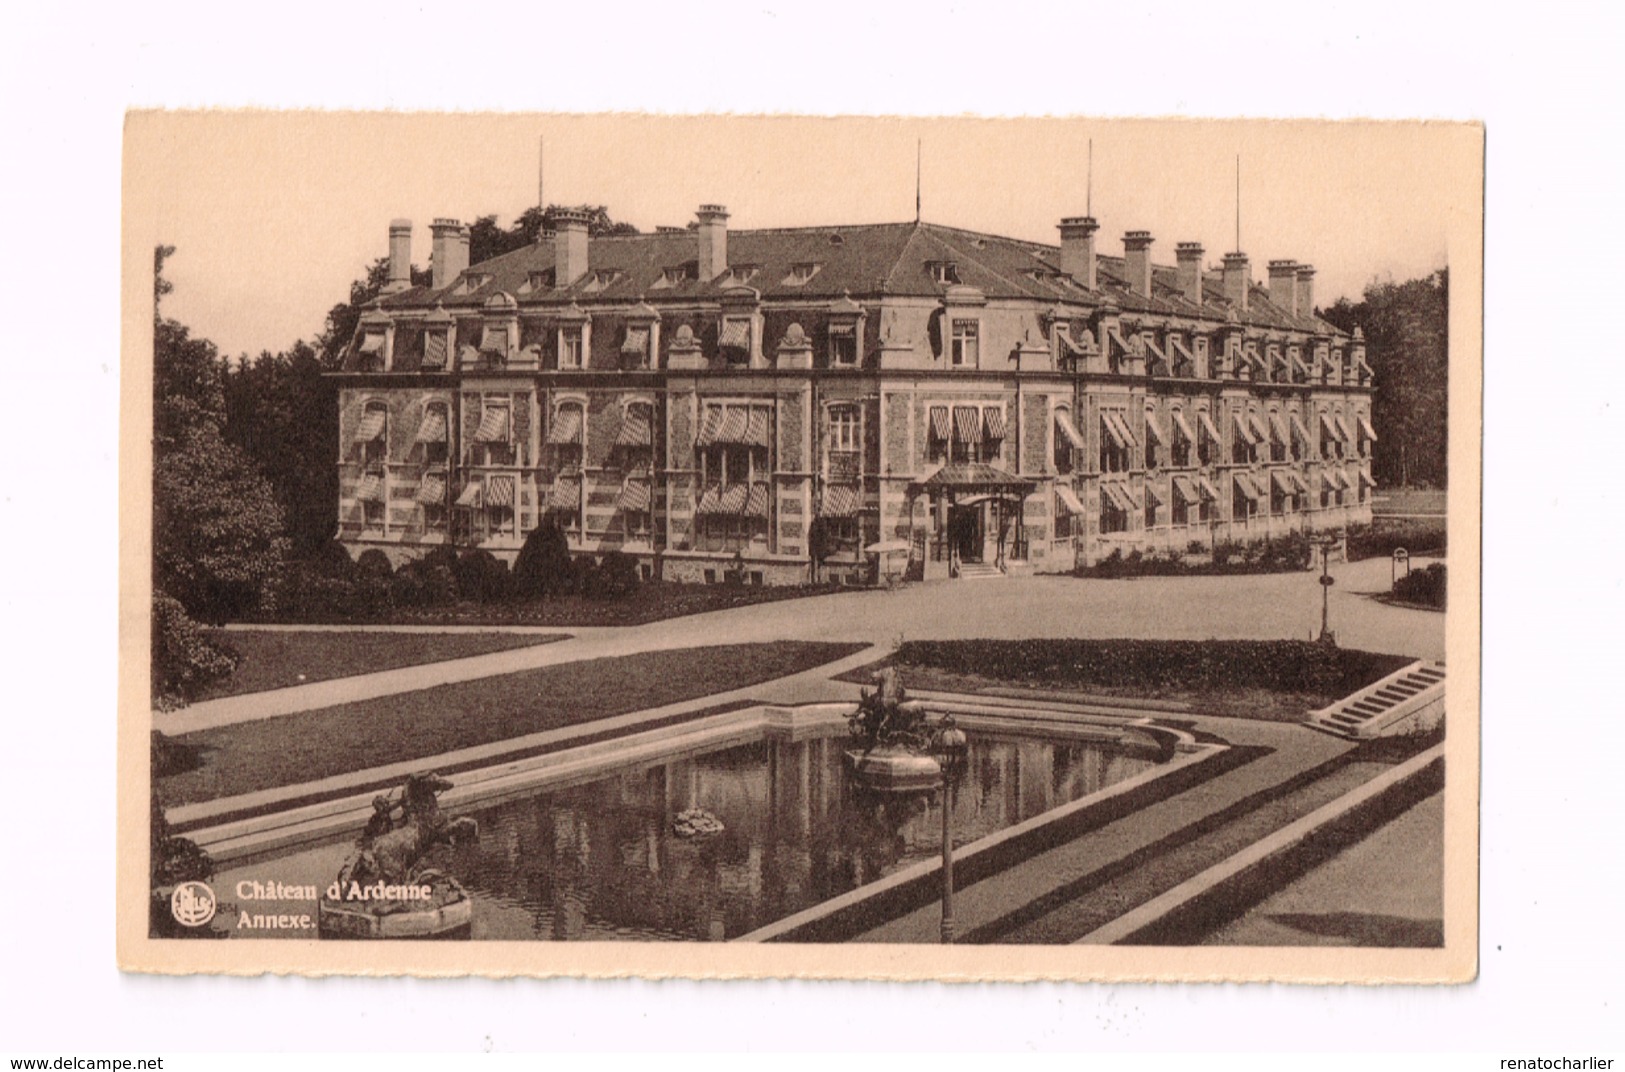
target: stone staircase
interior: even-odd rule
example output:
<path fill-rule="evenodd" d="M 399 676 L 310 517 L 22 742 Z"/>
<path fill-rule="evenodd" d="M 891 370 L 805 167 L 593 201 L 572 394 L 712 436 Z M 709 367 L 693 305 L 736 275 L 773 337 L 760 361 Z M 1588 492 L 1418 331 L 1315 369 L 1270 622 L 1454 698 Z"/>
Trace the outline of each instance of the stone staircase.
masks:
<path fill-rule="evenodd" d="M 960 567 L 960 580 L 971 580 L 999 578 L 1004 576 L 1003 572 L 995 565 L 990 563 L 962 563 Z"/>
<path fill-rule="evenodd" d="M 1348 739 L 1365 739 L 1394 733 L 1430 729 L 1443 717 L 1445 666 L 1441 663 L 1418 661 L 1327 707 L 1311 713 L 1306 723 L 1313 728 Z"/>

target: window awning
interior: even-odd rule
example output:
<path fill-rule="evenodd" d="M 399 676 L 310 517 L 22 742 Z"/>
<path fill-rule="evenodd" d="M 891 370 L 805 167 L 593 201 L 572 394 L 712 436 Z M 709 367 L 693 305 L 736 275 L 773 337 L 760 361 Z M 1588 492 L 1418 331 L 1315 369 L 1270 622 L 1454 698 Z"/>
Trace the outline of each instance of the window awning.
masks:
<path fill-rule="evenodd" d="M 750 486 L 742 483 L 737 483 L 723 488 L 719 499 L 718 512 L 725 514 L 739 514 L 743 512 L 748 503 Z"/>
<path fill-rule="evenodd" d="M 1200 494 L 1195 483 L 1188 477 L 1176 474 L 1173 478 L 1173 484 L 1175 492 L 1186 504 L 1195 505 L 1200 501 Z"/>
<path fill-rule="evenodd" d="M 1081 451 L 1086 449 L 1086 442 L 1066 411 L 1055 411 L 1055 425 L 1061 436 L 1065 438 L 1074 449 Z"/>
<path fill-rule="evenodd" d="M 573 475 L 561 475 L 556 477 L 550 489 L 543 512 L 556 512 L 574 513 L 580 508 L 580 477 Z"/>
<path fill-rule="evenodd" d="M 430 505 L 443 505 L 446 497 L 446 479 L 443 474 L 431 473 L 424 476 L 420 484 L 416 498 L 419 503 Z"/>
<path fill-rule="evenodd" d="M 1217 489 L 1207 477 L 1203 476 L 1197 476 L 1197 483 L 1202 496 L 1209 501 L 1217 502 L 1220 497 Z"/>
<path fill-rule="evenodd" d="M 447 441 L 446 413 L 444 409 L 436 407 L 427 410 L 422 421 L 419 426 L 415 441 L 421 443 L 443 443 Z"/>
<path fill-rule="evenodd" d="M 1001 440 L 1006 437 L 1006 425 L 1003 409 L 996 407 L 984 409 L 985 432 L 988 439 Z"/>
<path fill-rule="evenodd" d="M 622 354 L 635 355 L 645 355 L 648 351 L 650 336 L 650 328 L 641 326 L 629 325 L 626 330 L 621 349 Z"/>
<path fill-rule="evenodd" d="M 1154 412 L 1147 410 L 1145 417 L 1146 433 L 1147 441 L 1162 445 L 1167 444 L 1167 437 L 1158 423 Z"/>
<path fill-rule="evenodd" d="M 1320 422 L 1323 438 L 1335 441 L 1340 438 L 1337 428 L 1330 414 L 1324 412 L 1320 414 Z"/>
<path fill-rule="evenodd" d="M 1295 374 L 1305 380 L 1310 379 L 1310 369 L 1300 356 L 1293 354 L 1291 358 L 1292 369 Z"/>
<path fill-rule="evenodd" d="M 385 336 L 383 332 L 369 332 L 363 336 L 362 340 L 357 349 L 359 354 L 381 354 L 384 348 Z"/>
<path fill-rule="evenodd" d="M 1103 492 L 1109 500 L 1118 510 L 1131 513 L 1138 509 L 1138 505 L 1130 493 L 1123 485 L 1116 483 L 1106 483 L 1101 486 Z"/>
<path fill-rule="evenodd" d="M 1216 444 L 1220 444 L 1224 442 L 1208 412 L 1200 410 L 1197 415 L 1199 424 L 1203 433 L 1207 436 L 1210 441 Z"/>
<path fill-rule="evenodd" d="M 753 407 L 748 412 L 748 418 L 745 430 L 741 441 L 747 445 L 765 448 L 769 446 L 769 410 L 759 407 Z"/>
<path fill-rule="evenodd" d="M 720 501 L 721 490 L 719 486 L 713 485 L 704 489 L 694 511 L 698 515 L 710 515 L 718 512 L 717 508 Z"/>
<path fill-rule="evenodd" d="M 1271 482 L 1276 490 L 1286 495 L 1293 495 L 1297 493 L 1297 489 L 1289 472 L 1284 470 L 1271 470 Z"/>
<path fill-rule="evenodd" d="M 1354 439 L 1347 424 L 1341 415 L 1334 414 L 1333 417 L 1339 432 L 1339 437 L 1346 443 L 1353 443 Z"/>
<path fill-rule="evenodd" d="M 481 484 L 471 480 L 464 487 L 457 500 L 456 506 L 479 509 L 483 502 L 483 489 Z"/>
<path fill-rule="evenodd" d="M 934 406 L 929 408 L 929 416 L 930 434 L 933 439 L 940 442 L 947 442 L 949 438 L 949 414 L 948 407 L 942 406 Z"/>
<path fill-rule="evenodd" d="M 506 356 L 509 349 L 509 333 L 505 327 L 486 327 L 483 332 L 479 350 L 483 353 L 496 353 Z"/>
<path fill-rule="evenodd" d="M 1084 505 L 1072 488 L 1064 484 L 1056 484 L 1055 489 L 1057 499 L 1068 513 L 1075 515 L 1082 515 L 1085 511 Z"/>
<path fill-rule="evenodd" d="M 1056 334 L 1060 340 L 1065 353 L 1074 356 L 1088 356 L 1093 346 L 1081 345 L 1075 341 L 1070 331 L 1064 327 L 1059 327 Z"/>
<path fill-rule="evenodd" d="M 1144 492 L 1146 497 L 1157 505 L 1163 505 L 1167 502 L 1166 498 L 1153 483 L 1147 482 L 1144 486 Z"/>
<path fill-rule="evenodd" d="M 1328 490 L 1340 492 L 1346 485 L 1341 473 L 1334 469 L 1326 469 L 1321 472 L 1323 486 Z"/>
<path fill-rule="evenodd" d="M 1356 368 L 1361 376 L 1368 379 L 1374 377 L 1374 372 L 1370 365 L 1363 359 L 1359 359 L 1356 363 Z"/>
<path fill-rule="evenodd" d="M 426 335 L 422 363 L 424 367 L 439 368 L 445 366 L 447 351 L 447 342 L 445 334 L 439 331 L 433 331 Z"/>
<path fill-rule="evenodd" d="M 1115 411 L 1107 411 L 1102 414 L 1107 426 L 1120 447 L 1125 450 L 1132 449 L 1136 443 L 1137 439 L 1123 414 Z"/>
<path fill-rule="evenodd" d="M 358 485 L 355 495 L 356 501 L 371 502 L 378 502 L 384 499 L 384 479 L 382 475 L 374 473 L 364 475 Z"/>
<path fill-rule="evenodd" d="M 503 507 L 510 508 L 515 504 L 515 479 L 510 476 L 493 476 L 486 479 L 486 506 L 493 508 Z"/>
<path fill-rule="evenodd" d="M 1256 438 L 1256 442 L 1261 445 L 1267 445 L 1270 440 L 1270 433 L 1263 419 L 1257 414 L 1250 414 L 1248 419 Z"/>
<path fill-rule="evenodd" d="M 363 415 L 355 435 L 355 442 L 370 442 L 380 437 L 383 433 L 386 420 L 386 412 L 380 409 L 369 409 Z"/>
<path fill-rule="evenodd" d="M 627 513 L 648 513 L 651 498 L 651 488 L 648 480 L 638 479 L 629 479 L 623 486 L 616 502 L 615 510 Z"/>
<path fill-rule="evenodd" d="M 1232 418 L 1233 427 L 1238 435 L 1250 446 L 1255 446 L 1260 442 L 1253 425 L 1252 421 L 1247 414 L 1240 412 L 1235 412 Z"/>
<path fill-rule="evenodd" d="M 475 443 L 504 443 L 509 441 L 509 424 L 510 410 L 505 406 L 492 406 L 485 409 L 474 437 Z"/>
<path fill-rule="evenodd" d="M 648 447 L 652 445 L 652 435 L 648 410 L 645 406 L 635 405 L 627 408 L 624 414 L 615 447 Z"/>
<path fill-rule="evenodd" d="M 1176 371 L 1179 367 L 1189 366 L 1194 369 L 1195 359 L 1192 353 L 1179 338 L 1175 337 L 1170 340 L 1170 348 L 1175 352 L 1175 365 Z"/>
<path fill-rule="evenodd" d="M 1194 445 L 1197 441 L 1197 437 L 1182 412 L 1177 410 L 1172 413 L 1172 420 L 1177 431 L 1187 443 Z"/>
<path fill-rule="evenodd" d="M 723 408 L 719 406 L 709 406 L 706 410 L 696 441 L 696 447 L 701 448 L 713 445 L 717 440 L 717 436 L 721 429 L 724 413 Z"/>
<path fill-rule="evenodd" d="M 1306 480 L 1299 473 L 1292 471 L 1288 471 L 1288 475 L 1299 493 L 1305 494 L 1309 494 L 1311 489 Z"/>
<path fill-rule="evenodd" d="M 1107 334 L 1109 351 L 1114 350 L 1122 356 L 1134 356 L 1134 352 L 1127 341 L 1114 329 L 1109 329 Z"/>
<path fill-rule="evenodd" d="M 765 483 L 756 483 L 749 486 L 748 497 L 742 512 L 748 517 L 766 519 L 769 515 L 769 486 Z"/>
<path fill-rule="evenodd" d="M 1365 438 L 1373 442 L 1377 441 L 1378 438 L 1368 417 L 1362 415 L 1356 418 L 1358 425 Z"/>
<path fill-rule="evenodd" d="M 858 512 L 860 499 L 857 487 L 850 484 L 833 483 L 825 485 L 819 511 L 821 516 L 832 518 L 848 518 L 856 516 Z"/>
<path fill-rule="evenodd" d="M 1254 482 L 1249 473 L 1238 471 L 1233 474 L 1235 486 L 1248 500 L 1257 501 L 1262 497 L 1260 490 Z"/>
<path fill-rule="evenodd" d="M 955 441 L 963 443 L 974 443 L 980 441 L 982 429 L 979 409 L 973 407 L 953 407 Z"/>
<path fill-rule="evenodd" d="M 1373 478 L 1366 471 L 1362 470 L 1358 472 L 1358 479 L 1360 484 L 1365 487 L 1374 489 L 1376 485 Z"/>
<path fill-rule="evenodd" d="M 1291 443 L 1290 433 L 1285 423 L 1280 415 L 1272 412 L 1269 416 L 1269 425 L 1275 442 L 1284 447 L 1290 447 Z"/>
<path fill-rule="evenodd" d="M 1311 444 L 1311 437 L 1307 428 L 1298 414 L 1290 412 L 1288 419 L 1292 431 L 1298 438 L 1303 448 L 1307 450 Z"/>
<path fill-rule="evenodd" d="M 582 412 L 580 408 L 570 406 L 557 409 L 546 439 L 547 445 L 563 445 L 580 444 L 582 440 Z"/>
<path fill-rule="evenodd" d="M 723 323 L 719 339 L 719 347 L 739 349 L 748 349 L 750 344 L 750 321 L 743 319 L 726 319 Z"/>

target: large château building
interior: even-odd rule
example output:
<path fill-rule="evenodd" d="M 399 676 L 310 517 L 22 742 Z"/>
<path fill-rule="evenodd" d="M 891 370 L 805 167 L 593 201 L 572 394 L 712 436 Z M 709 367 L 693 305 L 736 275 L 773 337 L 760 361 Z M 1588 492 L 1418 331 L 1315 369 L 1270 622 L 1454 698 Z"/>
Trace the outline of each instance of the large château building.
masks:
<path fill-rule="evenodd" d="M 590 238 L 585 213 L 557 212 L 534 245 L 470 266 L 468 229 L 454 220 L 434 220 L 431 285 L 411 285 L 411 223 L 389 224 L 390 284 L 365 313 L 339 373 L 339 538 L 355 553 L 377 546 L 399 563 L 442 545 L 486 548 L 509 560 L 549 514 L 579 553 L 629 552 L 648 574 L 674 580 L 773 583 L 955 575 L 962 567 L 1061 570 L 1134 549 L 1200 550 L 1370 519 L 1371 377 L 1362 342 L 1313 315 L 1313 267 L 1276 259 L 1259 286 L 1240 251 L 1207 268 L 1199 243 L 1179 242 L 1172 267 L 1152 263 L 1152 235 L 1129 230 L 1120 257 L 1096 251 L 1096 219 L 1062 219 L 1056 246 L 922 223 L 732 230 L 721 205 L 700 205 L 696 224 L 644 234 Z"/>

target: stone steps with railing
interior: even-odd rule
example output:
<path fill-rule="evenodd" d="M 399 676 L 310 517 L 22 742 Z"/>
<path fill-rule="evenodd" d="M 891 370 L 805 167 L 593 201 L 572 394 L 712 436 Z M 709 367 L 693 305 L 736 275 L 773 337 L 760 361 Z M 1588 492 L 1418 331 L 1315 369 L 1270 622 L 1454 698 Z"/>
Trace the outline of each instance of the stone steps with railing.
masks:
<path fill-rule="evenodd" d="M 1403 732 L 1431 729 L 1443 716 L 1445 668 L 1442 663 L 1418 661 L 1327 707 L 1310 713 L 1307 723 L 1310 727 L 1345 738 L 1363 739 Z"/>

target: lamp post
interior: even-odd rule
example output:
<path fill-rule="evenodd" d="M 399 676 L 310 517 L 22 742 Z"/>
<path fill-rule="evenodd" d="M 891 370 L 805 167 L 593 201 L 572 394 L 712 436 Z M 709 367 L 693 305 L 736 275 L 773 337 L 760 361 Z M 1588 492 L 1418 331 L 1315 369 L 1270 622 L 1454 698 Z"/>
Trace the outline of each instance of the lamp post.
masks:
<path fill-rule="evenodd" d="M 952 944 L 956 941 L 953 899 L 954 890 L 952 820 L 956 783 L 965 766 L 968 743 L 967 735 L 956 726 L 951 714 L 945 715 L 933 743 L 933 749 L 943 770 L 942 855 L 942 903 L 940 935 L 942 944 Z"/>
<path fill-rule="evenodd" d="M 1329 629 L 1329 590 L 1336 580 L 1329 575 L 1329 556 L 1331 549 L 1337 545 L 1339 541 L 1334 535 L 1326 534 L 1315 540 L 1314 545 L 1321 551 L 1322 571 L 1319 580 L 1322 592 L 1322 620 L 1319 641 L 1326 644 L 1335 644 L 1335 636 Z"/>

